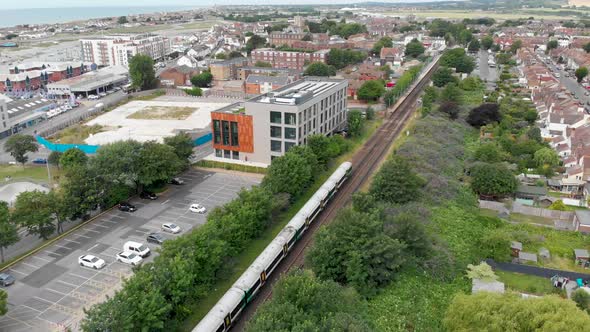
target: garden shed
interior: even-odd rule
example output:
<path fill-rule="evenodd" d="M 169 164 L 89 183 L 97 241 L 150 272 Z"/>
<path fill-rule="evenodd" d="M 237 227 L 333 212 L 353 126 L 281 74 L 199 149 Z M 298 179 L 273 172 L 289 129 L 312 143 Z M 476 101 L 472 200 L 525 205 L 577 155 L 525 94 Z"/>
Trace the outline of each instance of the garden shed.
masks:
<path fill-rule="evenodd" d="M 511 254 L 513 257 L 517 257 L 519 256 L 519 252 L 521 251 L 523 247 L 522 243 L 516 241 L 512 241 L 511 244 Z"/>
<path fill-rule="evenodd" d="M 531 262 L 537 263 L 538 262 L 537 255 L 533 253 L 524 252 L 520 251 L 518 257 L 520 263 Z"/>
<path fill-rule="evenodd" d="M 587 249 L 574 249 L 574 251 L 576 263 L 584 263 L 589 261 L 590 259 L 590 255 Z"/>

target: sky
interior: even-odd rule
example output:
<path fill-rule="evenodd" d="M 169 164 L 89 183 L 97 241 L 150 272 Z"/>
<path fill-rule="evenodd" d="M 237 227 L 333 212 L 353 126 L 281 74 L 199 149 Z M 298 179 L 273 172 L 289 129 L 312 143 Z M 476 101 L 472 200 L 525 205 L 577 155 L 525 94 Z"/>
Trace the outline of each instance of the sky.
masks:
<path fill-rule="evenodd" d="M 238 4 L 243 5 L 296 4 L 326 4 L 326 0 L 129 0 L 125 1 L 117 0 L 54 0 L 50 1 L 44 0 L 36 0 L 16 1 L 0 0 L 0 10 L 5 9 L 47 8 L 66 7 L 112 7 L 116 6 L 129 7 L 160 6 L 209 6 L 217 4 L 222 5 Z M 418 2 L 427 0 L 376 0 L 380 2 L 389 2 L 393 3 L 406 2 Z M 363 2 L 366 0 L 337 0 L 333 3 L 348 3 Z M 444 1 L 442 0 L 429 0 L 432 1 Z"/>

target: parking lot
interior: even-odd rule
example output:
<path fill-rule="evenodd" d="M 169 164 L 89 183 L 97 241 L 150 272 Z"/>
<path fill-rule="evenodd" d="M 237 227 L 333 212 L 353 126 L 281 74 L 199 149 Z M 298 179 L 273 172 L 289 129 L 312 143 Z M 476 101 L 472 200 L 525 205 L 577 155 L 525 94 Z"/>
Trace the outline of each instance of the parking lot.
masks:
<path fill-rule="evenodd" d="M 241 188 L 249 187 L 260 182 L 261 176 L 230 173 L 217 173 L 199 170 L 191 170 L 180 177 L 186 184 L 179 186 L 172 186 L 155 201 L 147 201 L 136 198 L 130 201 L 139 209 L 132 213 L 122 212 L 116 209 L 109 211 L 55 243 L 18 263 L 4 272 L 9 272 L 17 279 L 15 284 L 6 288 L 8 295 L 8 313 L 0 318 L 0 331 L 62 331 L 67 327 L 74 331 L 79 330 L 79 323 L 83 316 L 83 308 L 102 301 L 106 295 L 111 296 L 121 285 L 121 279 L 132 275 L 131 266 L 115 261 L 115 255 L 122 250 L 124 242 L 137 241 L 148 245 L 153 252 L 159 246 L 145 242 L 147 234 L 154 232 L 161 232 L 161 223 L 172 222 L 180 226 L 183 230 L 179 235 L 165 234 L 168 239 L 179 236 L 194 227 L 205 223 L 206 215 L 190 212 L 188 208 L 191 203 L 200 203 L 210 210 L 233 199 Z M 78 257 L 84 254 L 92 254 L 105 260 L 107 265 L 99 270 L 78 266 Z M 153 261 L 154 253 L 145 260 Z"/>

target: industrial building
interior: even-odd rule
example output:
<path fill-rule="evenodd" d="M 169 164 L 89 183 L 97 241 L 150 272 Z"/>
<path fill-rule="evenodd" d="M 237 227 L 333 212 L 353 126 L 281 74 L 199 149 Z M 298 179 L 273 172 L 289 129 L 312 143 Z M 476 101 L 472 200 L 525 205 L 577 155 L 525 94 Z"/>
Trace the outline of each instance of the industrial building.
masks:
<path fill-rule="evenodd" d="M 0 95 L 0 139 L 20 132 L 22 129 L 34 126 L 39 123 L 46 120 L 46 112 L 56 106 L 54 101 L 39 97 L 24 100 L 20 99 L 13 100 L 3 95 Z"/>
<path fill-rule="evenodd" d="M 116 87 L 126 85 L 129 81 L 127 69 L 121 66 L 112 66 L 85 73 L 79 76 L 63 80 L 55 83 L 51 83 L 47 85 L 47 93 L 49 96 L 60 97 L 68 97 L 72 95 L 86 97 L 90 95 L 97 95 L 102 92 L 105 92 Z"/>
<path fill-rule="evenodd" d="M 269 165 L 274 157 L 281 156 L 293 146 L 307 144 L 307 137 L 314 134 L 330 135 L 345 128 L 347 119 L 346 113 L 347 107 L 346 93 L 348 81 L 340 79 L 329 79 L 322 77 L 307 77 L 268 93 L 257 96 L 243 103 L 236 103 L 215 111 L 211 112 L 213 139 L 213 144 L 216 158 L 230 159 Z"/>
<path fill-rule="evenodd" d="M 156 61 L 164 59 L 167 55 L 171 53 L 171 44 L 169 38 L 148 33 L 144 34 L 130 35 L 125 34 L 119 35 L 114 35 L 84 39 L 80 39 L 82 54 L 82 61 L 94 63 L 100 67 L 121 65 L 127 68 L 130 60 L 134 55 L 139 54 L 147 55 Z"/>

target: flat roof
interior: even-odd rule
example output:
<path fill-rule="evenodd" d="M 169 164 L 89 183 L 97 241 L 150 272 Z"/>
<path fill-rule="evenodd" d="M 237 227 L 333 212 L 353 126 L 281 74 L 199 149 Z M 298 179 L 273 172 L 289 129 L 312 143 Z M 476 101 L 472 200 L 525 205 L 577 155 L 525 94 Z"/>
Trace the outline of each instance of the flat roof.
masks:
<path fill-rule="evenodd" d="M 111 66 L 113 67 L 108 67 L 94 71 L 88 72 L 76 77 L 71 78 L 54 83 L 49 84 L 48 88 L 62 88 L 67 85 L 72 91 L 79 92 L 85 92 L 93 90 L 100 87 L 114 83 L 117 83 L 127 79 L 128 70 L 121 66 Z"/>
<path fill-rule="evenodd" d="M 49 105 L 54 104 L 54 101 L 39 97 L 34 98 L 22 100 L 23 99 L 17 99 L 10 102 L 6 103 L 6 111 L 9 118 L 16 118 L 21 117 L 26 114 L 30 112 L 34 112 Z"/>
<path fill-rule="evenodd" d="M 344 79 L 331 79 L 323 77 L 307 77 L 298 81 L 262 95 L 253 98 L 248 102 L 253 102 L 269 104 L 286 105 L 300 105 L 311 99 L 324 93 L 335 87 L 343 82 L 348 82 Z"/>

